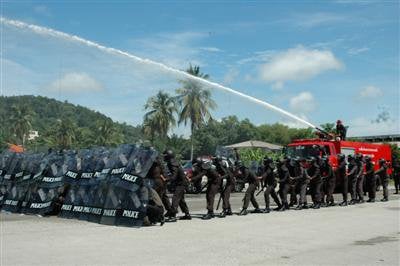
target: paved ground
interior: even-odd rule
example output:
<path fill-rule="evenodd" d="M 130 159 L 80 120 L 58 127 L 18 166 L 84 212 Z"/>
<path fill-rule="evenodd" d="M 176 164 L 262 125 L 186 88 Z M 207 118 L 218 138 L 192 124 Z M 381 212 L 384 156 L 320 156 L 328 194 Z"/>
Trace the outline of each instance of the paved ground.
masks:
<path fill-rule="evenodd" d="M 319 265 L 399 265 L 400 235 L 399 221 L 400 205 L 400 196 L 391 195 L 391 201 L 345 207 L 324 208 L 317 210 L 274 212 L 267 214 L 252 214 L 244 217 L 234 216 L 224 219 L 181 221 L 160 226 L 135 229 L 100 225 L 81 221 L 60 219 L 55 217 L 43 218 L 0 213 L 1 225 L 1 265 L 156 265 Z M 204 195 L 188 196 L 188 202 L 194 214 L 203 213 Z M 243 194 L 235 194 L 233 200 L 235 209 L 239 210 Z"/>

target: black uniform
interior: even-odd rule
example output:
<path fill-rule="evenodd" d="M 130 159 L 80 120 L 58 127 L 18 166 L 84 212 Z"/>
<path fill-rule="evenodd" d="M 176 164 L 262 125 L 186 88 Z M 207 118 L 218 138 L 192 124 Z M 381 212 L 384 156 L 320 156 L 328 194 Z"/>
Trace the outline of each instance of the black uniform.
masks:
<path fill-rule="evenodd" d="M 336 176 L 340 181 L 342 185 L 342 196 L 343 200 L 341 204 L 343 206 L 347 205 L 348 199 L 348 177 L 346 173 L 346 162 L 343 156 L 342 158 L 338 158 L 338 167 L 336 171 Z"/>
<path fill-rule="evenodd" d="M 208 214 L 202 218 L 206 218 L 206 219 L 214 217 L 214 207 L 215 195 L 217 194 L 221 184 L 221 178 L 219 174 L 218 174 L 214 165 L 211 165 L 211 163 L 208 164 L 203 162 L 201 170 L 192 177 L 192 181 L 196 182 L 195 181 L 200 179 L 204 176 L 207 176 L 207 185 L 206 196 L 207 208 Z"/>
<path fill-rule="evenodd" d="M 337 135 L 339 135 L 341 139 L 341 140 L 345 140 L 346 138 L 346 131 L 347 131 L 344 125 L 340 123 L 341 124 L 337 124 L 336 127 L 336 131 Z"/>
<path fill-rule="evenodd" d="M 297 194 L 296 196 L 297 180 L 294 178 L 299 174 L 298 172 L 298 168 L 296 164 L 293 159 L 288 165 L 289 175 L 289 188 L 288 193 L 290 194 L 290 198 L 289 207 L 293 206 L 297 204 Z"/>
<path fill-rule="evenodd" d="M 320 207 L 321 199 L 321 187 L 322 183 L 320 169 L 319 165 L 315 162 L 313 162 L 306 171 L 306 175 L 310 180 L 310 191 L 312 199 L 314 204 L 314 208 L 318 208 Z"/>
<path fill-rule="evenodd" d="M 347 174 L 350 185 L 351 200 L 351 204 L 353 204 L 356 202 L 357 194 L 357 189 L 356 191 L 357 185 L 357 179 L 359 171 L 358 167 L 354 159 L 352 159 L 349 163 L 348 168 L 348 172 Z"/>
<path fill-rule="evenodd" d="M 289 209 L 289 206 L 287 200 L 287 194 L 289 190 L 290 186 L 289 182 L 290 182 L 289 178 L 290 176 L 289 171 L 287 167 L 286 161 L 282 162 L 281 161 L 278 165 L 279 190 L 278 192 L 281 199 L 282 208 L 279 210 L 284 211 L 285 209 Z"/>
<path fill-rule="evenodd" d="M 326 196 L 325 201 L 328 207 L 334 205 L 334 198 L 333 196 L 335 188 L 336 182 L 336 177 L 331 166 L 328 162 L 324 162 L 323 166 L 321 168 L 321 172 L 323 177 L 325 181 L 325 192 Z"/>
<path fill-rule="evenodd" d="M 272 162 L 268 162 L 267 165 L 264 165 L 262 176 L 263 187 L 265 187 L 264 196 L 265 202 L 266 208 L 265 206 L 265 211 L 268 212 L 270 211 L 270 195 L 280 209 L 281 205 L 281 204 L 277 194 L 275 190 L 277 183 L 275 179 L 274 172 L 274 168 L 275 168 Z"/>
<path fill-rule="evenodd" d="M 356 161 L 358 169 L 356 185 L 356 192 L 358 199 L 359 203 L 365 202 L 364 201 L 364 194 L 363 190 L 364 180 L 364 164 L 361 158 L 358 158 Z"/>
<path fill-rule="evenodd" d="M 373 202 L 375 201 L 376 189 L 376 177 L 374 173 L 374 164 L 370 161 L 372 160 L 367 160 L 365 166 L 366 171 L 365 174 L 367 188 L 368 194 L 368 198 L 369 196 L 368 202 Z"/>
<path fill-rule="evenodd" d="M 298 206 L 295 208 L 298 210 L 307 207 L 307 198 L 306 196 L 307 188 L 309 184 L 309 179 L 307 179 L 305 172 L 305 170 L 302 165 L 298 162 L 296 162 L 294 176 L 289 177 L 295 181 L 299 190 L 300 197 L 299 199 Z"/>
<path fill-rule="evenodd" d="M 400 189 L 400 160 L 397 158 L 393 158 L 393 175 L 395 190 L 395 194 L 398 194 Z"/>
<path fill-rule="evenodd" d="M 375 175 L 379 178 L 383 188 L 383 197 L 382 201 L 387 201 L 388 199 L 388 183 L 389 179 L 387 171 L 387 166 L 386 162 L 379 161 L 380 168 L 375 172 Z"/>
<path fill-rule="evenodd" d="M 157 160 L 156 161 L 152 166 L 149 171 L 148 176 L 153 182 L 154 186 L 154 190 L 158 193 L 159 197 L 161 200 L 165 210 L 167 211 L 166 215 L 169 216 L 171 215 L 171 204 L 169 199 L 167 195 L 166 182 L 161 165 L 161 161 Z"/>
<path fill-rule="evenodd" d="M 216 169 L 218 173 L 222 178 L 221 183 L 222 183 L 224 178 L 226 181 L 225 187 L 222 188 L 221 193 L 223 208 L 223 215 L 231 215 L 232 213 L 230 202 L 230 197 L 231 193 L 234 189 L 235 185 L 235 178 L 230 168 L 225 166 L 224 166 L 220 160 L 216 164 Z"/>
<path fill-rule="evenodd" d="M 243 179 L 249 184 L 247 189 L 245 193 L 245 196 L 243 200 L 243 205 L 242 210 L 240 214 L 244 215 L 247 214 L 247 209 L 250 202 L 250 200 L 255 209 L 254 212 L 261 212 L 260 210 L 254 194 L 259 184 L 259 181 L 255 174 L 252 172 L 246 167 L 242 166 L 240 169 L 241 174 Z"/>
<path fill-rule="evenodd" d="M 175 159 L 172 158 L 167 162 L 167 166 L 171 174 L 167 178 L 171 183 L 172 187 L 176 189 L 175 190 L 172 198 L 171 215 L 174 218 L 178 212 L 178 205 L 182 211 L 185 215 L 184 218 L 189 218 L 190 216 L 189 210 L 185 200 L 185 193 L 188 185 L 188 181 L 186 177 L 182 168 Z"/>

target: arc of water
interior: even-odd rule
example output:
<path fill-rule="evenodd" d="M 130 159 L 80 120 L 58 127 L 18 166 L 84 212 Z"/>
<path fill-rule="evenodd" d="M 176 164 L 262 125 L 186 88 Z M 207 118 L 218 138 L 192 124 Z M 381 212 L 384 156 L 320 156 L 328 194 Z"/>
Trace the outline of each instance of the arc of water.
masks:
<path fill-rule="evenodd" d="M 139 57 L 115 48 L 107 47 L 92 41 L 84 39 L 76 35 L 72 35 L 49 28 L 26 23 L 1 17 L 0 19 L 1 23 L 23 29 L 28 29 L 38 34 L 56 37 L 57 38 L 61 38 L 67 41 L 74 41 L 90 47 L 94 47 L 105 52 L 112 54 L 125 56 L 138 62 L 149 65 L 155 66 L 166 71 L 183 76 L 189 79 L 197 81 L 205 85 L 211 86 L 244 98 L 281 114 L 304 124 L 317 130 L 317 127 L 311 123 L 293 114 L 274 105 L 256 98 L 233 89 L 222 85 L 218 83 L 203 79 L 199 77 L 193 76 L 187 72 L 170 67 L 162 63 Z"/>

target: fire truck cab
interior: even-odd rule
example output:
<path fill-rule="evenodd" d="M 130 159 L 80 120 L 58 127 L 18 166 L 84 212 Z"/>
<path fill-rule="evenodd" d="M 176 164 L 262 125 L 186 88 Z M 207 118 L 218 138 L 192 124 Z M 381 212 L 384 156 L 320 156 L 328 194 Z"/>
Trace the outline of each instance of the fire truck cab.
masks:
<path fill-rule="evenodd" d="M 338 164 L 337 157 L 338 154 L 350 155 L 358 154 L 362 154 L 365 156 L 370 156 L 375 166 L 376 171 L 379 167 L 378 159 L 385 159 L 389 165 L 389 174 L 391 174 L 391 149 L 389 145 L 383 144 L 376 144 L 370 143 L 335 140 L 330 140 L 317 138 L 315 139 L 303 139 L 295 140 L 285 148 L 285 156 L 305 158 L 312 156 L 320 155 L 329 157 L 332 167 L 336 168 Z"/>

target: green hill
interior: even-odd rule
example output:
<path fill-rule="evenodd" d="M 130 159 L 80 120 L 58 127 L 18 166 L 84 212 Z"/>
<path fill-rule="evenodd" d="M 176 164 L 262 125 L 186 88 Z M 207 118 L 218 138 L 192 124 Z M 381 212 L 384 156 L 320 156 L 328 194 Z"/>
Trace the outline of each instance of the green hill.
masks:
<path fill-rule="evenodd" d="M 33 145 L 50 146 L 49 140 L 44 139 L 53 135 L 56 126 L 60 124 L 62 120 L 67 120 L 71 121 L 74 127 L 76 135 L 75 140 L 72 147 L 77 148 L 92 146 L 97 144 L 94 135 L 99 126 L 103 122 L 107 120 L 112 129 L 112 133 L 118 136 L 113 144 L 124 143 L 134 143 L 142 137 L 141 131 L 141 127 L 136 127 L 122 123 L 114 122 L 108 117 L 96 111 L 91 110 L 85 107 L 40 96 L 28 96 L 0 96 L 0 141 L 3 145 L 7 142 L 18 142 L 12 132 L 13 123 L 11 118 L 13 117 L 13 106 L 22 107 L 28 107 L 31 118 L 31 129 L 37 131 L 40 137 L 36 140 L 27 143 L 28 147 Z"/>

